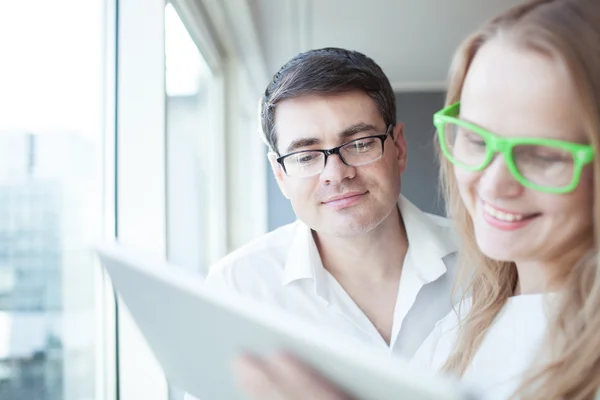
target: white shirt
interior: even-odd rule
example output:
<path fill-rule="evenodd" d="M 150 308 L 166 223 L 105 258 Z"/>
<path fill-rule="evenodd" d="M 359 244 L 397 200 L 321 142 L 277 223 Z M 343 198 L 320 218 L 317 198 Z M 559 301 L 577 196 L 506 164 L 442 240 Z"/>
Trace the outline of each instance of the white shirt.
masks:
<path fill-rule="evenodd" d="M 330 273 L 324 268 L 311 232 L 308 226 L 298 221 L 275 230 L 233 252 L 212 267 L 207 279 L 207 283 L 236 291 L 239 294 L 265 302 L 312 323 L 349 335 L 367 344 L 389 349 L 390 354 L 411 357 L 433 329 L 436 322 L 450 311 L 452 302 L 450 298 L 454 277 L 457 246 L 455 242 L 456 236 L 447 219 L 424 213 L 401 195 L 398 204 L 406 228 L 409 245 L 403 266 L 395 308 L 390 345 L 386 343 L 375 327 Z"/>
<path fill-rule="evenodd" d="M 480 347 L 462 378 L 463 382 L 480 394 L 485 400 L 504 400 L 510 397 L 518 387 L 524 374 L 537 359 L 538 351 L 544 338 L 548 323 L 545 300 L 549 297 L 540 294 L 536 295 L 522 295 L 509 298 L 506 304 L 490 327 Z M 440 371 L 454 348 L 457 336 L 459 318 L 457 313 L 453 311 L 438 323 L 433 331 L 416 354 L 412 362 L 420 367 L 428 368 Z M 471 304 L 470 298 L 462 302 L 460 313 L 464 317 L 469 311 Z"/>

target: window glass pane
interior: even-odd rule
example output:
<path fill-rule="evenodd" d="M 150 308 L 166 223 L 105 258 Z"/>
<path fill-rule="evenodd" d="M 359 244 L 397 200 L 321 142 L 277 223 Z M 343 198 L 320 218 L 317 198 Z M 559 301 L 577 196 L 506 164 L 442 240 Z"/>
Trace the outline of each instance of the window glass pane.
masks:
<path fill-rule="evenodd" d="M 0 3 L 0 48 L 4 62 L 0 68 L 0 212 L 0 398 L 4 400 L 88 400 L 96 397 L 96 368 L 95 261 L 88 246 L 102 234 L 102 213 L 101 149 L 103 126 L 103 5 L 103 0 L 23 0 Z"/>
<path fill-rule="evenodd" d="M 210 229 L 208 216 L 211 206 L 207 185 L 211 159 L 215 156 L 214 135 L 214 117 L 211 113 L 210 101 L 214 91 L 214 78 L 176 11 L 171 4 L 167 4 L 165 11 L 167 128 L 167 149 L 168 257 L 173 262 L 196 271 L 205 271 L 208 260 L 207 246 Z"/>

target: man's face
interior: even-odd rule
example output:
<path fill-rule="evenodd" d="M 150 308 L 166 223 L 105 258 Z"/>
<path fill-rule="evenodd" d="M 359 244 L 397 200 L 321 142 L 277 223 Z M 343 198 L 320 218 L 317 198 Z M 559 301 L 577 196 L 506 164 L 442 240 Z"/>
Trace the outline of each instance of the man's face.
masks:
<path fill-rule="evenodd" d="M 275 154 L 270 154 L 269 158 L 278 183 L 283 193 L 291 202 L 297 216 L 312 229 L 321 234 L 344 237 L 366 234 L 381 224 L 395 209 L 400 190 L 400 175 L 404 171 L 406 162 L 406 148 L 402 124 L 396 124 L 385 139 L 383 156 L 372 163 L 356 167 L 345 165 L 338 155 L 329 155 L 324 170 L 319 174 L 307 177 L 288 176 L 277 162 Z M 373 100 L 364 92 L 354 91 L 340 94 L 324 95 L 308 95 L 283 101 L 277 105 L 275 126 L 278 140 L 278 151 L 282 156 L 296 151 L 330 149 L 352 140 L 368 136 L 385 134 L 387 128 Z"/>

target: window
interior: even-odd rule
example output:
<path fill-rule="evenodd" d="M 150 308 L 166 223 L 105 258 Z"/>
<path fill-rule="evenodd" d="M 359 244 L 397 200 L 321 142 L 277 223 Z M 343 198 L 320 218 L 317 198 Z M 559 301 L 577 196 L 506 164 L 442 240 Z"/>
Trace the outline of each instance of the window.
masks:
<path fill-rule="evenodd" d="M 169 2 L 165 9 L 166 103 L 167 185 L 167 243 L 169 260 L 177 264 L 204 273 L 210 264 L 225 254 L 225 217 L 218 218 L 226 213 L 224 171 L 225 159 L 223 130 L 219 124 L 222 94 L 218 72 L 210 69 L 174 7 Z"/>
<path fill-rule="evenodd" d="M 5 61 L 0 70 L 0 217 L 0 399 L 80 400 L 95 399 L 97 392 L 97 323 L 96 304 L 98 289 L 96 261 L 88 247 L 103 234 L 103 208 L 104 72 L 104 0 L 57 0 L 50 2 L 39 0 L 0 3 L 0 51 Z"/>

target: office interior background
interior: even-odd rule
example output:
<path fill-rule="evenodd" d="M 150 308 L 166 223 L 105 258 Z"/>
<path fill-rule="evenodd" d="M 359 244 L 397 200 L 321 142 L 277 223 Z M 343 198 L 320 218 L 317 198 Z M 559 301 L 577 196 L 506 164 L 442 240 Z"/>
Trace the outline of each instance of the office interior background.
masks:
<path fill-rule="evenodd" d="M 276 70 L 296 53 L 313 48 L 336 46 L 362 51 L 381 65 L 396 91 L 399 122 L 404 122 L 409 154 L 407 170 L 402 179 L 402 193 L 426 211 L 444 214 L 437 190 L 437 169 L 432 144 L 432 114 L 443 105 L 445 79 L 452 53 L 462 39 L 488 17 L 519 2 L 510 0 L 174 0 L 25 0 L 0 2 L 0 270 L 0 398 L 4 400 L 155 400 L 180 399 L 182 391 L 168 383 L 124 306 L 120 305 L 89 247 L 101 239 L 117 237 L 123 243 L 204 275 L 211 264 L 228 252 L 266 232 L 294 220 L 294 213 L 273 179 L 259 131 L 257 102 Z"/>

